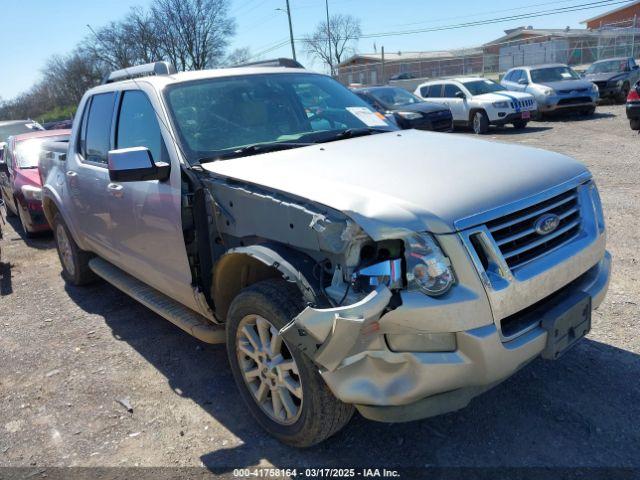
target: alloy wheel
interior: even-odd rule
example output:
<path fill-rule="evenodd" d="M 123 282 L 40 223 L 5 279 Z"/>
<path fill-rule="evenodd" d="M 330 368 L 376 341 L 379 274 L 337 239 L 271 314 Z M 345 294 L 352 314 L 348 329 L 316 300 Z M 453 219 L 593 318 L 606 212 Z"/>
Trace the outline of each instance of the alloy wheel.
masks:
<path fill-rule="evenodd" d="M 64 266 L 67 271 L 71 276 L 75 275 L 75 265 L 72 251 L 70 242 L 65 229 L 62 224 L 58 224 L 56 228 L 56 239 L 59 252 Z"/>
<path fill-rule="evenodd" d="M 238 361 L 244 381 L 254 400 L 263 412 L 272 420 L 282 425 L 291 425 L 297 421 L 302 411 L 303 395 L 302 386 L 297 364 L 285 342 L 279 334 L 278 329 L 267 320 L 259 315 L 247 315 L 240 321 L 236 335 L 236 346 Z"/>

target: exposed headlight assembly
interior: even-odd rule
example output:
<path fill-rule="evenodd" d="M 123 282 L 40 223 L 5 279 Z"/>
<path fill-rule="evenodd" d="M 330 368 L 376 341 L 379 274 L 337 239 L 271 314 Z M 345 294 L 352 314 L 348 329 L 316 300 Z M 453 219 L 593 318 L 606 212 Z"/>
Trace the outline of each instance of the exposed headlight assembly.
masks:
<path fill-rule="evenodd" d="M 543 94 L 547 96 L 550 96 L 554 94 L 554 90 L 550 88 L 544 88 L 542 91 Z"/>
<path fill-rule="evenodd" d="M 21 191 L 26 200 L 42 200 L 42 190 L 41 188 L 29 185 L 24 185 L 21 187 Z"/>
<path fill-rule="evenodd" d="M 405 253 L 407 286 L 409 290 L 419 290 L 430 296 L 438 296 L 446 293 L 454 283 L 455 279 L 450 260 L 444 255 L 431 235 L 426 233 L 421 233 L 405 238 Z"/>
<path fill-rule="evenodd" d="M 398 115 L 405 119 L 410 120 L 414 120 L 422 118 L 422 114 L 417 112 L 407 112 L 399 111 L 401 112 L 396 112 Z"/>
<path fill-rule="evenodd" d="M 506 101 L 496 101 L 498 102 L 493 102 L 492 104 L 495 108 L 504 109 L 508 108 L 509 107 L 509 103 Z"/>

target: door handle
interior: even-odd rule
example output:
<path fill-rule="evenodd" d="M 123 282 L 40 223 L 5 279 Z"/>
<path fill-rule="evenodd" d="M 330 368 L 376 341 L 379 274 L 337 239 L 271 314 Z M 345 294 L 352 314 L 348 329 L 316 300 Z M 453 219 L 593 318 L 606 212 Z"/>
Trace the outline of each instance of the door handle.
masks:
<path fill-rule="evenodd" d="M 121 198 L 123 196 L 124 192 L 124 188 L 122 185 L 115 183 L 109 183 L 107 187 L 108 190 L 110 194 L 117 198 Z"/>
<path fill-rule="evenodd" d="M 66 176 L 69 177 L 77 177 L 77 172 L 69 170 L 69 171 L 66 172 Z"/>

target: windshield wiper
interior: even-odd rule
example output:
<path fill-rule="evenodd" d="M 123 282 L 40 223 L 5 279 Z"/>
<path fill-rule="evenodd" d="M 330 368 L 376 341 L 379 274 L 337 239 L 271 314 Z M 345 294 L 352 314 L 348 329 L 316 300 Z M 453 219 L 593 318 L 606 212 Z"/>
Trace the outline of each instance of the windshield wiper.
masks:
<path fill-rule="evenodd" d="M 295 148 L 312 145 L 312 142 L 271 142 L 269 143 L 258 143 L 244 146 L 231 150 L 222 152 L 216 156 L 200 158 L 198 163 L 203 163 L 251 155 Z"/>
<path fill-rule="evenodd" d="M 384 133 L 392 131 L 392 130 L 373 127 L 362 127 L 360 128 L 349 128 L 339 131 L 333 135 L 329 137 L 322 139 L 316 141 L 316 143 L 322 143 L 351 138 L 379 133 Z"/>

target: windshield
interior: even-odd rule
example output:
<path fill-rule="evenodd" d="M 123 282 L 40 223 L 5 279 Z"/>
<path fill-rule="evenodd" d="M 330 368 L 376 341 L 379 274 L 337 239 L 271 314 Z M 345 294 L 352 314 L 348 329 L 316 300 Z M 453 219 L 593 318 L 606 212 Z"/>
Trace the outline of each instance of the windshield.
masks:
<path fill-rule="evenodd" d="M 605 61 L 592 64 L 586 71 L 587 74 L 608 73 L 615 73 L 622 72 L 626 71 L 627 64 L 627 60 L 611 60 L 609 61 Z"/>
<path fill-rule="evenodd" d="M 51 136 L 44 138 L 25 140 L 18 143 L 15 149 L 15 158 L 18 168 L 22 169 L 37 168 L 40 153 L 43 143 L 47 142 L 64 141 L 68 140 L 68 135 L 62 136 Z"/>
<path fill-rule="evenodd" d="M 29 121 L 23 122 L 6 124 L 4 125 L 0 124 L 0 142 L 6 142 L 8 137 L 31 132 L 35 131 L 44 130 L 37 122 Z"/>
<path fill-rule="evenodd" d="M 578 79 L 580 78 L 578 74 L 569 67 L 559 66 L 532 70 L 530 71 L 531 77 L 533 83 L 542 83 Z"/>
<path fill-rule="evenodd" d="M 485 94 L 499 91 L 503 91 L 506 89 L 499 84 L 493 81 L 489 80 L 477 80 L 473 81 L 466 81 L 461 83 L 468 89 L 472 96 Z"/>
<path fill-rule="evenodd" d="M 281 142 L 291 146 L 298 146 L 321 141 L 327 141 L 328 135 L 355 129 L 379 129 L 386 131 L 395 129 L 384 118 L 353 93 L 330 77 L 314 74 L 285 73 L 249 75 L 208 79 L 177 84 L 168 87 L 165 96 L 174 125 L 189 160 L 229 158 L 229 154 L 251 145 Z"/>
<path fill-rule="evenodd" d="M 396 107 L 411 105 L 424 102 L 420 98 L 401 88 L 396 88 L 391 87 L 387 88 L 378 88 L 369 91 L 369 94 L 377 100 L 384 107 L 388 109 L 392 109 Z"/>

